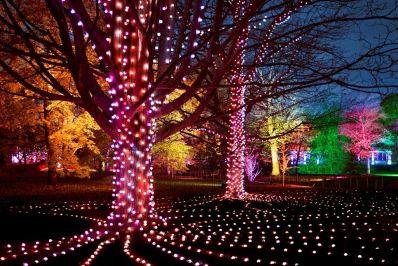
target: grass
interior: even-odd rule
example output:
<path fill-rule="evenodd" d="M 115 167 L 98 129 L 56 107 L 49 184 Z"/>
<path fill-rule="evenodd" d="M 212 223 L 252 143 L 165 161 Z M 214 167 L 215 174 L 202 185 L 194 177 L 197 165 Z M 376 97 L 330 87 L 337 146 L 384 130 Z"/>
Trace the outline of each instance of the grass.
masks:
<path fill-rule="evenodd" d="M 0 201 L 24 202 L 29 201 L 42 201 L 85 200 L 98 199 L 110 200 L 112 196 L 112 176 L 108 175 L 100 179 L 83 179 L 59 178 L 57 185 L 46 185 L 46 175 L 42 172 L 28 171 L 23 171 L 2 172 L 0 175 Z M 155 178 L 154 186 L 155 192 L 155 197 L 191 197 L 193 190 L 195 195 L 214 193 L 221 193 L 222 180 L 207 180 L 195 178 Z"/>
<path fill-rule="evenodd" d="M 51 201 L 74 200 L 89 200 L 93 199 L 110 200 L 112 196 L 112 177 L 109 175 L 99 179 L 83 179 L 59 178 L 57 185 L 53 186 L 46 185 L 46 173 L 24 168 L 14 168 L 7 171 L 0 171 L 0 201 L 24 202 L 29 201 Z M 194 195 L 221 193 L 225 192 L 225 180 L 221 179 L 207 179 L 191 177 L 178 177 L 174 178 L 160 177 L 155 177 L 154 187 L 155 191 L 155 197 L 171 197 L 175 198 L 180 197 L 190 197 Z M 315 183 L 318 188 L 325 186 L 319 176 L 310 176 L 300 175 L 298 179 L 294 176 L 286 176 L 286 187 L 282 188 L 307 188 L 312 187 Z M 281 179 L 274 179 L 272 184 L 268 184 L 269 178 L 265 178 L 265 182 L 246 183 L 246 187 L 249 192 L 261 192 L 269 190 L 281 189 Z M 385 187 L 398 189 L 398 173 L 387 172 L 383 173 L 380 168 L 377 176 L 370 176 L 371 184 L 371 189 L 375 182 L 374 179 L 384 176 Z M 327 187 L 341 188 L 348 188 L 348 180 L 338 180 L 339 184 L 333 180 L 329 180 L 325 183 Z M 359 176 L 351 176 L 352 184 L 355 184 L 357 178 L 363 183 L 364 179 Z"/>
<path fill-rule="evenodd" d="M 260 258 L 266 264 L 273 260 L 282 263 L 282 259 L 303 265 L 309 265 L 315 263 L 325 265 L 354 265 L 358 264 L 357 254 L 364 255 L 360 247 L 367 245 L 366 256 L 374 256 L 379 260 L 385 257 L 395 262 L 397 257 L 389 248 L 395 246 L 397 242 L 395 227 L 391 229 L 391 224 L 396 224 L 396 192 L 382 191 L 367 191 L 319 190 L 309 185 L 314 181 L 310 178 L 300 186 L 291 184 L 282 187 L 280 183 L 249 183 L 245 185 L 249 192 L 266 192 L 266 197 L 272 196 L 274 202 L 253 202 L 249 204 L 237 201 L 225 200 L 212 202 L 198 201 L 196 197 L 189 203 L 189 199 L 200 194 L 221 193 L 225 191 L 225 179 L 202 179 L 190 177 L 166 178 L 156 176 L 154 186 L 157 201 L 158 211 L 166 216 L 174 217 L 166 227 L 158 229 L 166 232 L 167 242 L 160 242 L 173 252 L 181 253 L 200 261 L 204 260 L 213 265 L 242 265 L 242 261 L 223 258 L 207 254 L 222 252 L 240 257 Z M 90 225 L 68 216 L 56 217 L 31 214 L 15 214 L 2 209 L 2 203 L 6 208 L 8 203 L 20 203 L 24 206 L 34 203 L 54 203 L 67 206 L 67 213 L 88 215 L 94 217 L 105 218 L 109 211 L 107 206 L 96 209 L 83 209 L 71 206 L 69 201 L 78 201 L 86 204 L 87 200 L 110 200 L 112 192 L 112 176 L 106 176 L 101 179 L 82 180 L 78 179 L 60 179 L 56 186 L 46 186 L 46 177 L 41 173 L 32 174 L 15 172 L 0 175 L 0 219 L 7 225 L 0 228 L 0 233 L 3 242 L 18 243 L 22 241 L 40 240 L 77 233 Z M 134 252 L 158 265 L 186 265 L 143 241 L 137 241 L 134 245 Z M 115 244 L 106 247 L 92 265 L 133 265 L 122 251 L 122 247 Z M 93 252 L 95 245 L 91 244 L 72 253 L 53 259 L 49 265 L 76 265 Z M 200 236 L 196 239 L 188 242 L 199 249 L 210 251 L 198 254 L 179 245 L 172 245 L 177 234 L 177 238 Z M 332 258 L 326 257 L 325 248 L 337 242 L 336 254 Z M 48 204 L 38 204 L 41 212 L 63 209 L 58 207 L 54 209 Z M 237 240 L 247 244 L 248 248 L 241 246 L 229 246 Z M 308 229 L 309 240 L 302 240 L 300 233 Z M 342 254 L 348 249 L 356 256 L 346 258 Z M 164 200 L 163 197 L 174 198 L 183 197 L 181 202 Z M 381 236 L 388 235 L 391 241 L 386 244 Z M 319 241 L 312 240 L 311 236 L 320 236 Z M 290 235 L 295 239 L 294 246 L 291 242 Z M 382 249 L 371 249 L 373 244 Z M 264 234 L 267 240 L 265 245 L 262 238 Z M 299 249 L 303 249 L 303 254 L 295 252 Z M 228 232 L 224 239 L 221 232 Z M 397 183 L 396 177 L 389 178 Z M 318 251 L 317 255 L 307 252 Z M 322 242 L 322 247 L 317 246 L 318 242 Z M 329 184 L 334 184 L 336 180 L 331 180 Z M 251 236 L 250 240 L 245 240 L 247 236 Z M 277 232 L 279 239 L 274 238 Z M 68 210 L 70 205 L 74 211 Z M 367 231 L 372 226 L 372 232 Z M 334 240 L 329 237 L 332 233 Z M 372 238 L 377 240 L 376 245 Z"/>

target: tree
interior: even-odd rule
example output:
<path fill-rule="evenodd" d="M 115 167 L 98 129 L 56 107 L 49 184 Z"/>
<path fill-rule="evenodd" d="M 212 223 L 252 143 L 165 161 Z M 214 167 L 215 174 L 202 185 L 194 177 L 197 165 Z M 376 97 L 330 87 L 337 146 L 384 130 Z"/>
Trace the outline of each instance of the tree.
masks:
<path fill-rule="evenodd" d="M 290 142 L 290 135 L 298 130 L 302 124 L 302 116 L 295 100 L 284 97 L 280 97 L 279 101 L 269 99 L 268 101 L 257 103 L 253 109 L 251 115 L 252 117 L 251 130 L 256 139 L 261 140 L 260 144 L 267 150 L 266 153 L 270 155 L 272 168 L 271 176 L 279 176 L 281 167 L 280 164 L 280 153 L 279 149 L 281 145 Z"/>
<path fill-rule="evenodd" d="M 345 121 L 341 124 L 339 129 L 339 133 L 348 137 L 351 141 L 343 146 L 344 148 L 355 155 L 356 155 L 359 160 L 367 160 L 367 174 L 370 174 L 370 158 L 371 156 L 370 151 L 373 150 L 372 145 L 376 143 L 381 137 L 383 133 L 383 128 L 381 124 L 379 124 L 378 120 L 380 116 L 378 108 L 372 107 L 361 106 L 355 108 L 351 111 L 344 113 Z"/>
<path fill-rule="evenodd" d="M 398 107 L 397 109 L 398 103 L 398 94 L 390 94 L 386 96 L 382 99 L 381 106 L 381 110 L 383 114 L 382 121 L 386 126 L 389 126 L 398 131 Z"/>
<path fill-rule="evenodd" d="M 181 134 L 177 133 L 165 140 L 154 145 L 153 150 L 153 162 L 154 166 L 163 167 L 167 169 L 168 174 L 174 175 L 175 172 L 183 172 L 188 170 L 187 166 L 193 158 L 195 154 L 195 150 L 191 146 L 187 145 L 183 138 Z"/>
<path fill-rule="evenodd" d="M 247 177 L 250 182 L 254 182 L 254 181 L 259 174 L 260 174 L 261 170 L 259 167 L 257 160 L 258 156 L 253 150 L 252 152 L 246 155 L 245 158 L 245 172 Z"/>
<path fill-rule="evenodd" d="M 289 154 L 288 145 L 284 143 L 283 142 L 280 146 L 280 164 L 279 164 L 281 172 L 282 172 L 282 186 L 285 186 L 285 176 L 286 172 L 290 169 L 289 164 L 290 163 Z"/>
<path fill-rule="evenodd" d="M 26 162 L 28 155 L 38 154 L 41 150 L 44 154 L 44 134 L 42 117 L 40 114 L 42 110 L 41 104 L 33 99 L 25 98 L 0 92 L 0 111 L 1 115 L 0 124 L 1 146 L 0 151 L 4 154 L 13 154 L 18 156 L 20 163 L 26 164 Z"/>
<path fill-rule="evenodd" d="M 340 174 L 344 172 L 346 168 L 349 156 L 343 148 L 344 140 L 339 134 L 339 124 L 342 119 L 338 116 L 337 112 L 331 112 L 314 119 L 312 123 L 312 126 L 316 132 L 314 138 L 308 142 L 309 144 L 311 152 L 311 157 L 309 163 L 301 166 L 299 170 L 302 173 L 325 174 Z"/>
<path fill-rule="evenodd" d="M 70 103 L 65 102 L 55 101 L 49 104 L 43 104 L 43 101 L 2 93 L 0 110 L 3 114 L 0 124 L 1 131 L 3 135 L 2 151 L 8 154 L 12 153 L 21 155 L 21 162 L 26 163 L 27 156 L 42 155 L 35 162 L 47 159 L 49 163 L 49 168 L 53 167 L 53 174 L 49 169 L 49 178 L 48 182 L 51 184 L 56 184 L 56 164 L 60 163 L 74 170 L 76 176 L 84 177 L 88 177 L 90 168 L 87 163 L 83 164 L 78 155 L 85 150 L 99 156 L 99 151 L 96 145 L 95 140 L 94 131 L 99 130 L 98 126 L 88 114 L 81 109 Z"/>
<path fill-rule="evenodd" d="M 393 150 L 395 156 L 398 156 L 398 107 L 397 109 L 398 103 L 398 94 L 390 94 L 383 98 L 381 105 L 381 110 L 383 115 L 380 122 L 384 125 L 387 130 L 385 137 L 387 141 L 387 146 Z"/>
<path fill-rule="evenodd" d="M 68 102 L 54 101 L 47 106 L 47 110 L 49 113 L 46 122 L 50 131 L 49 138 L 49 142 L 52 147 L 53 151 L 49 156 L 48 160 L 60 164 L 63 169 L 60 175 L 68 175 L 69 170 L 73 168 L 74 176 L 81 177 L 89 177 L 92 166 L 87 163 L 83 163 L 78 154 L 89 151 L 95 156 L 99 156 L 100 151 L 95 142 L 95 131 L 99 129 L 98 125 L 95 122 L 88 114 L 88 113 Z"/>

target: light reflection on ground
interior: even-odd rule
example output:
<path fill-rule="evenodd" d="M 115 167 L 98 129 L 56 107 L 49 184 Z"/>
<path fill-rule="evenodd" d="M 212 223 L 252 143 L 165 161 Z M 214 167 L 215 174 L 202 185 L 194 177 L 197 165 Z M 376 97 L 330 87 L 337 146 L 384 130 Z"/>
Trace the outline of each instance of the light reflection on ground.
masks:
<path fill-rule="evenodd" d="M 175 200 L 164 198 L 158 200 L 157 204 L 158 214 L 167 220 L 167 226 L 160 225 L 147 232 L 144 239 L 147 243 L 150 256 L 141 250 L 140 259 L 147 259 L 144 264 L 149 264 L 156 256 L 156 252 L 164 254 L 172 261 L 185 264 L 204 265 L 333 265 L 337 264 L 346 265 L 391 265 L 398 264 L 398 198 L 396 192 L 389 192 L 292 190 L 272 192 L 265 194 L 248 194 L 244 200 L 223 199 L 220 195 L 214 195 Z M 10 211 L 14 213 L 38 213 L 45 216 L 53 215 L 73 217 L 77 221 L 84 220 L 94 223 L 101 222 L 106 212 L 110 210 L 108 202 L 92 201 L 83 203 L 75 202 L 49 203 L 38 205 L 10 206 Z M 50 249 L 60 241 L 71 241 L 68 237 L 63 240 L 56 240 L 18 244 L 0 243 L 0 257 L 2 261 L 19 262 L 21 258 L 35 254 L 40 257 L 35 261 L 42 262 L 41 252 Z M 134 247 L 127 244 L 124 248 L 126 253 L 134 257 Z M 153 265 L 159 265 L 159 261 L 154 260 Z M 52 258 L 46 255 L 46 261 Z M 30 254 L 23 254 L 29 250 Z"/>

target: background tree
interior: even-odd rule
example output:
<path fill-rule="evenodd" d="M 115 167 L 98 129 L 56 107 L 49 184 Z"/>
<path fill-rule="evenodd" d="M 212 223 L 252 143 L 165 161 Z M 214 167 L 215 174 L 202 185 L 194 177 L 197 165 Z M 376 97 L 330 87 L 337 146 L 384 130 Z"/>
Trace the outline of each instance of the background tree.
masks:
<path fill-rule="evenodd" d="M 387 141 L 387 145 L 392 150 L 394 158 L 397 158 L 398 154 L 398 94 L 389 94 L 383 98 L 381 104 L 381 108 L 382 114 L 381 123 L 386 127 L 387 131 L 385 135 Z"/>
<path fill-rule="evenodd" d="M 41 150 L 44 154 L 44 136 L 43 123 L 41 114 L 42 110 L 42 106 L 37 100 L 17 96 L 0 92 L 0 109 L 1 117 L 0 122 L 1 146 L 0 151 L 5 155 L 16 155 L 20 161 L 20 163 L 26 164 L 28 155 L 30 155 L 39 154 Z"/>
<path fill-rule="evenodd" d="M 345 121 L 339 126 L 339 133 L 349 138 L 350 142 L 344 145 L 345 149 L 357 156 L 358 160 L 365 160 L 367 167 L 367 174 L 370 174 L 370 162 L 371 152 L 373 149 L 372 145 L 376 143 L 382 136 L 383 132 L 383 127 L 378 121 L 380 117 L 378 108 L 362 106 L 354 108 L 352 111 L 345 112 L 344 115 Z"/>
<path fill-rule="evenodd" d="M 397 131 L 398 131 L 397 125 L 398 121 L 398 107 L 397 109 L 398 103 L 398 94 L 390 94 L 386 96 L 385 96 L 381 102 L 380 107 L 381 105 L 381 110 L 383 114 L 382 121 L 384 125 L 391 127 Z"/>
<path fill-rule="evenodd" d="M 177 133 L 163 141 L 158 143 L 154 145 L 153 150 L 153 161 L 154 167 L 162 167 L 167 169 L 167 173 L 174 177 L 174 173 L 179 172 L 184 172 L 188 170 L 188 165 L 192 163 L 194 157 L 196 152 L 193 147 L 187 144 L 184 140 L 181 134 Z"/>
<path fill-rule="evenodd" d="M 50 144 L 54 151 L 48 160 L 56 162 L 62 166 L 63 171 L 60 171 L 61 176 L 70 174 L 69 171 L 73 169 L 73 175 L 79 177 L 90 178 L 90 170 L 94 167 L 93 162 L 89 162 L 82 160 L 82 155 L 84 152 L 88 152 L 98 157 L 100 153 L 100 151 L 95 142 L 95 131 L 99 130 L 99 128 L 95 121 L 83 110 L 70 103 L 59 101 L 54 101 L 46 107 L 49 113 L 46 123 L 49 125 L 50 131 L 51 132 L 49 136 Z"/>
<path fill-rule="evenodd" d="M 251 133 L 265 149 L 264 153 L 268 156 L 265 157 L 271 158 L 271 165 L 272 167 L 271 176 L 280 176 L 280 146 L 287 143 L 290 138 L 289 135 L 296 131 L 302 124 L 302 115 L 298 105 L 295 101 L 286 97 L 281 97 L 278 102 L 275 100 L 270 100 L 258 103 L 254 106 L 251 115 Z"/>
<path fill-rule="evenodd" d="M 285 186 L 285 176 L 287 172 L 291 167 L 289 166 L 291 159 L 290 161 L 289 151 L 290 153 L 288 146 L 289 148 L 289 145 L 283 142 L 280 146 L 280 161 L 279 166 L 282 173 L 282 186 Z"/>
<path fill-rule="evenodd" d="M 312 127 L 315 132 L 315 136 L 309 142 L 311 156 L 308 164 L 300 166 L 300 173 L 323 174 L 340 174 L 345 171 L 349 159 L 349 155 L 343 148 L 344 141 L 343 136 L 339 135 L 339 124 L 341 123 L 342 119 L 336 111 L 332 111 L 318 117 L 313 120 Z"/>

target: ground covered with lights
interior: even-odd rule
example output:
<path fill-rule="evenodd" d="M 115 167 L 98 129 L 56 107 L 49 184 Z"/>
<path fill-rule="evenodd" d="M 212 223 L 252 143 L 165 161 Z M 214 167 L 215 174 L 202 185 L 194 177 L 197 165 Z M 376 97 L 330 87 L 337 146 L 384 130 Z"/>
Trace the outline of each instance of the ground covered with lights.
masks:
<path fill-rule="evenodd" d="M 398 191 L 319 191 L 312 189 L 271 191 L 263 194 L 249 194 L 245 200 L 227 200 L 216 194 L 187 198 L 174 199 L 162 198 L 157 199 L 157 211 L 167 221 L 167 225 L 160 225 L 147 233 L 142 238 L 132 239 L 130 246 L 118 246 L 127 244 L 117 242 L 98 248 L 99 240 L 94 240 L 88 244 L 76 242 L 76 247 L 66 251 L 57 249 L 57 244 L 79 238 L 79 234 L 105 218 L 110 209 L 110 201 L 62 202 L 50 202 L 30 205 L 22 204 L 2 204 L 0 211 L 0 218 L 2 222 L 0 229 L 0 265 L 20 265 L 36 257 L 32 264 L 47 265 L 78 265 L 90 258 L 89 262 L 93 265 L 260 265 L 333 265 L 337 264 L 346 265 L 398 265 Z"/>

